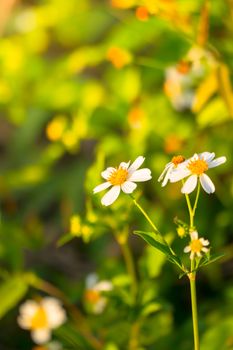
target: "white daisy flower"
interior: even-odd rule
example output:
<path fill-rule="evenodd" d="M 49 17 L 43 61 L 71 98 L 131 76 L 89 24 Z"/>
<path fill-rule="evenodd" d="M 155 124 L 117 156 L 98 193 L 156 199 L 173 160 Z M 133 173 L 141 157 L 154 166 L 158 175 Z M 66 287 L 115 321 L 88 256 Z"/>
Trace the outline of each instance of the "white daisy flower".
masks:
<path fill-rule="evenodd" d="M 86 282 L 85 300 L 93 313 L 96 314 L 101 314 L 104 310 L 108 302 L 107 298 L 103 295 L 103 292 L 108 292 L 112 290 L 113 289 L 113 285 L 110 281 L 106 280 L 98 281 L 98 279 L 97 275 L 93 273 L 93 274 L 88 275 Z"/>
<path fill-rule="evenodd" d="M 183 156 L 179 155 L 178 156 L 174 156 L 170 162 L 166 164 L 166 165 L 158 180 L 160 183 L 163 179 L 162 186 L 163 187 L 166 185 L 170 178 L 170 176 L 173 170 L 177 168 L 179 165 L 185 161 L 185 159 Z"/>
<path fill-rule="evenodd" d="M 205 192 L 209 194 L 215 192 L 215 187 L 209 176 L 204 173 L 209 169 L 218 166 L 226 162 L 226 157 L 224 156 L 214 159 L 216 153 L 204 152 L 199 154 L 194 154 L 194 156 L 183 163 L 180 167 L 176 169 L 170 174 L 169 178 L 171 182 L 176 182 L 186 177 L 188 177 L 181 190 L 182 193 L 188 194 L 192 192 L 196 187 L 199 179 Z"/>
<path fill-rule="evenodd" d="M 66 320 L 66 315 L 65 311 L 62 307 L 60 301 L 54 298 L 50 297 L 46 297 L 38 302 L 33 300 L 28 300 L 20 306 L 19 312 L 20 314 L 17 320 L 20 327 L 31 331 L 31 336 L 33 340 L 36 344 L 43 344 L 48 342 L 51 338 L 51 330 L 56 328 L 62 325 Z"/>
<path fill-rule="evenodd" d="M 112 186 L 112 187 L 104 196 L 101 201 L 102 205 L 108 206 L 112 204 L 118 197 L 121 190 L 125 193 L 129 194 L 133 192 L 137 186 L 134 182 L 140 182 L 147 181 L 151 179 L 151 172 L 149 168 L 138 169 L 142 164 L 146 158 L 139 156 L 130 166 L 130 162 L 126 163 L 122 162 L 118 168 L 109 167 L 101 173 L 102 177 L 107 181 L 101 184 L 94 188 L 94 193 L 96 193 L 106 189 Z"/>
<path fill-rule="evenodd" d="M 190 259 L 193 260 L 196 254 L 198 258 L 202 256 L 201 252 L 207 253 L 209 250 L 209 249 L 205 247 L 209 245 L 209 241 L 204 239 L 205 238 L 198 238 L 198 233 L 197 231 L 193 231 L 190 235 L 191 237 L 191 241 L 188 246 L 187 245 L 184 249 L 185 254 L 190 252 Z"/>

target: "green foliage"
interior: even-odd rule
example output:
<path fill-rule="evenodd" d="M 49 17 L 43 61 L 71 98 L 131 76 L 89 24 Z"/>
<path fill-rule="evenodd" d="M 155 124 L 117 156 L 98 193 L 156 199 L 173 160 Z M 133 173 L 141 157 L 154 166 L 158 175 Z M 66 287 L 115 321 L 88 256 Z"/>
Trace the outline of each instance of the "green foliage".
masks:
<path fill-rule="evenodd" d="M 223 167 L 207 170 L 216 186 L 215 195 L 201 194 L 196 213 L 196 222 L 200 236 L 210 240 L 212 254 L 203 255 L 198 267 L 203 267 L 197 284 L 202 349 L 225 350 L 232 348 L 232 267 L 232 212 L 233 208 L 232 159 L 233 135 L 231 131 L 233 110 L 232 67 L 232 1 L 174 0 L 110 0 L 104 1 L 76 0 L 5 1 L 0 2 L 0 106 L 1 110 L 0 127 L 0 209 L 1 213 L 0 230 L 0 310 L 1 322 L 0 349 L 32 349 L 29 331 L 22 331 L 16 322 L 21 302 L 25 299 L 35 299 L 49 295 L 61 300 L 67 312 L 68 322 L 53 332 L 53 337 L 61 343 L 62 349 L 147 350 L 155 349 L 168 350 L 172 348 L 187 350 L 192 349 L 192 333 L 187 273 L 183 266 L 183 261 L 190 268 L 190 257 L 180 259 L 189 236 L 188 213 L 179 184 L 169 184 L 162 189 L 156 181 L 165 166 L 174 155 L 181 154 L 186 157 L 195 152 L 212 151 L 218 156 L 225 155 L 228 161 Z M 103 181 L 100 174 L 107 166 L 117 166 L 123 161 L 132 161 L 139 155 L 145 156 L 145 166 L 152 170 L 152 180 L 137 187 L 135 197 L 142 197 L 143 206 L 164 235 L 150 232 L 149 225 L 133 206 L 132 200 L 123 192 L 111 207 L 103 208 L 100 203 L 101 193 L 93 195 L 93 188 Z M 113 289 L 99 294 L 88 285 L 94 272 L 96 277 L 95 283 L 106 281 L 112 283 Z M 167 259 L 182 270 L 183 279 L 177 281 L 176 270 L 166 263 Z M 123 248 L 128 243 L 132 257 L 126 257 Z M 105 305 L 100 313 L 95 311 L 99 300 Z M 72 227 L 71 222 L 72 217 L 79 218 L 78 223 Z"/>

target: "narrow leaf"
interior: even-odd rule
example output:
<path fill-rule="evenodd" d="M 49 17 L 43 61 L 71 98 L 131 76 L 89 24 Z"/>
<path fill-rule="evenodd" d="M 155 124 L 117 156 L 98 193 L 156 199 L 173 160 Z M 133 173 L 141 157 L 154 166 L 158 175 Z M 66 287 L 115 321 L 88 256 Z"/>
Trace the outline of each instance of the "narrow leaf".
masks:
<path fill-rule="evenodd" d="M 163 237 L 158 234 L 157 234 L 154 232 L 134 231 L 134 233 L 138 235 L 145 240 L 148 244 L 162 252 L 162 253 L 166 255 L 167 259 L 172 263 L 177 265 L 178 266 L 182 269 L 181 261 L 180 260 L 177 255 L 175 255 L 172 251 L 170 247 L 163 238 Z"/>

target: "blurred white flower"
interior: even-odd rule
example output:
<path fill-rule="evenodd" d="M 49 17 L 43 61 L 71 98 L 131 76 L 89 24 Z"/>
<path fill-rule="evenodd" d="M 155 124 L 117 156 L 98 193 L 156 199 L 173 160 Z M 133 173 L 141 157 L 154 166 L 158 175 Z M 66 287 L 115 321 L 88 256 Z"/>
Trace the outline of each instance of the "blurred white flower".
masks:
<path fill-rule="evenodd" d="M 190 252 L 190 259 L 193 260 L 196 254 L 199 258 L 200 257 L 202 256 L 201 252 L 207 253 L 209 250 L 206 246 L 210 245 L 209 244 L 209 241 L 204 239 L 205 238 L 198 238 L 198 233 L 197 231 L 193 231 L 190 235 L 191 236 L 191 240 L 188 246 L 187 245 L 184 249 L 185 254 Z"/>
<path fill-rule="evenodd" d="M 176 169 L 170 174 L 169 178 L 171 182 L 176 182 L 186 177 L 188 177 L 181 190 L 182 193 L 188 194 L 192 192 L 196 187 L 199 180 L 205 192 L 209 194 L 215 192 L 215 187 L 211 179 L 204 173 L 209 169 L 218 166 L 226 162 L 226 158 L 225 156 L 214 159 L 216 153 L 204 152 L 199 154 L 194 154 L 194 156 L 182 163 L 180 167 Z"/>
<path fill-rule="evenodd" d="M 179 155 L 178 156 L 174 156 L 170 162 L 166 164 L 166 165 L 158 180 L 160 183 L 163 179 L 162 186 L 163 187 L 166 185 L 170 178 L 170 176 L 173 170 L 175 169 L 186 160 L 185 159 L 183 156 Z"/>
<path fill-rule="evenodd" d="M 106 206 L 110 205 L 117 199 L 119 195 L 121 190 L 125 193 L 130 194 L 135 190 L 137 186 L 134 182 L 140 182 L 147 181 L 151 179 L 151 172 L 149 168 L 138 169 L 142 164 L 146 158 L 139 156 L 130 166 L 130 162 L 126 163 L 122 162 L 118 168 L 109 167 L 101 173 L 102 177 L 107 181 L 101 184 L 94 188 L 94 193 L 96 193 L 106 189 L 112 186 L 112 187 L 104 196 L 101 201 L 102 204 Z"/>
<path fill-rule="evenodd" d="M 85 296 L 84 294 L 85 301 L 88 305 L 90 309 L 90 311 L 94 313 L 95 314 L 101 314 L 104 310 L 106 306 L 108 301 L 106 297 L 103 294 L 103 292 L 108 292 L 112 290 L 113 286 L 111 282 L 107 280 L 98 281 L 98 276 L 94 273 L 89 275 L 88 274 L 86 281 L 86 287 Z"/>
<path fill-rule="evenodd" d="M 33 340 L 36 344 L 43 344 L 49 341 L 51 337 L 51 330 L 56 328 L 62 325 L 66 320 L 66 313 L 61 304 L 59 300 L 51 297 L 45 297 L 38 302 L 33 300 L 28 300 L 20 306 L 19 311 L 19 316 L 17 320 L 20 327 L 27 330 L 31 330 L 31 336 Z"/>

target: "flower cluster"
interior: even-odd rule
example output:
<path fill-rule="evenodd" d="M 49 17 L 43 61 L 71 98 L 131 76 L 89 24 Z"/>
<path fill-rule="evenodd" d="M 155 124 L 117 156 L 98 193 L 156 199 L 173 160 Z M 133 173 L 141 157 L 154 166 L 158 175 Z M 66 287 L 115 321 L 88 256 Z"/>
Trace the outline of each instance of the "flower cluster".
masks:
<path fill-rule="evenodd" d="M 31 331 L 31 336 L 33 340 L 36 344 L 42 344 L 46 343 L 50 340 L 51 336 L 51 330 L 57 328 L 63 324 L 66 320 L 66 315 L 65 311 L 62 307 L 60 301 L 54 298 L 50 297 L 45 297 L 38 302 L 34 300 L 28 300 L 20 306 L 19 312 L 18 323 L 21 328 Z"/>
<path fill-rule="evenodd" d="M 226 162 L 226 157 L 223 156 L 215 159 L 215 153 L 203 152 L 204 153 L 197 154 L 186 160 L 181 156 L 173 157 L 171 161 L 166 165 L 164 170 L 160 176 L 158 180 L 159 182 L 163 180 L 162 187 L 166 185 L 168 181 L 173 183 L 187 178 L 187 180 L 185 181 L 181 190 L 182 193 L 187 194 L 191 193 L 196 187 L 199 180 L 200 183 L 205 192 L 209 194 L 215 192 L 215 187 L 212 181 L 206 173 L 207 169 L 213 168 L 222 164 Z"/>

